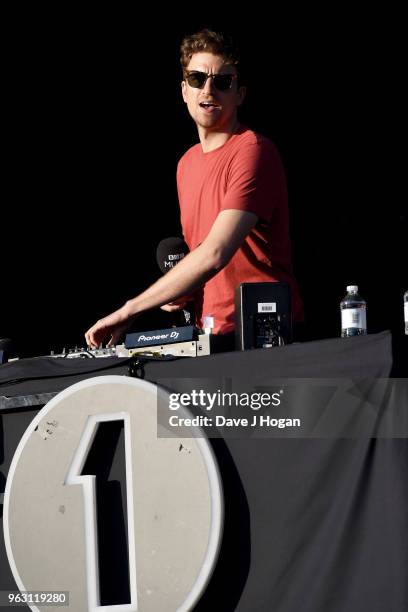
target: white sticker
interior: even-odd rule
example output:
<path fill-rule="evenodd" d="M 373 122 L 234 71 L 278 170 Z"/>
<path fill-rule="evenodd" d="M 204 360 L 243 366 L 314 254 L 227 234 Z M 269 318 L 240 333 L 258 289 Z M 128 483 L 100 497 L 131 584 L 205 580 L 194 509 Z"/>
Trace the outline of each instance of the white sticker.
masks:
<path fill-rule="evenodd" d="M 258 313 L 271 313 L 269 312 L 275 313 L 276 311 L 276 303 L 258 303 Z"/>
<path fill-rule="evenodd" d="M 405 322 L 408 322 L 408 302 L 405 302 L 404 305 L 404 316 Z"/>
<path fill-rule="evenodd" d="M 214 317 L 212 316 L 204 316 L 203 321 L 203 328 L 209 328 L 213 329 L 214 327 Z"/>
<path fill-rule="evenodd" d="M 365 308 L 344 308 L 341 312 L 342 329 L 355 328 L 366 329 L 366 312 Z"/>

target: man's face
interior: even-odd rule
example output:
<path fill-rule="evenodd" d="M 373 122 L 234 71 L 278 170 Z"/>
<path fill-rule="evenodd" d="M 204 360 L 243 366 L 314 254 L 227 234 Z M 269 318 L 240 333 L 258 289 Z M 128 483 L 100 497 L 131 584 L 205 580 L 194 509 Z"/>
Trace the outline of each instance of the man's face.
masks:
<path fill-rule="evenodd" d="M 212 131 L 227 129 L 235 123 L 237 107 L 242 103 L 245 93 L 245 87 L 237 88 L 237 79 L 233 78 L 229 89 L 224 91 L 217 89 L 214 79 L 209 77 L 202 88 L 193 87 L 185 79 L 182 83 L 182 90 L 183 100 L 187 105 L 190 115 L 199 127 Z M 233 65 L 224 63 L 224 58 L 210 53 L 202 52 L 193 55 L 187 68 L 188 73 L 196 71 L 209 75 L 226 74 L 236 76 L 236 69 Z"/>

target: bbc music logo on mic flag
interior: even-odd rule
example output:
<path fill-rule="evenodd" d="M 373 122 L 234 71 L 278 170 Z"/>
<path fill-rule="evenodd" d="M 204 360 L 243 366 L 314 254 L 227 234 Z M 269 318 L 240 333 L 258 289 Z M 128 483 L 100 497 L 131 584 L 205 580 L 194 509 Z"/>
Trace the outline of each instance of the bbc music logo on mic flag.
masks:
<path fill-rule="evenodd" d="M 183 259 L 189 252 L 188 246 L 182 238 L 170 237 L 162 240 L 157 247 L 156 258 L 158 265 L 163 274 L 167 272 Z"/>

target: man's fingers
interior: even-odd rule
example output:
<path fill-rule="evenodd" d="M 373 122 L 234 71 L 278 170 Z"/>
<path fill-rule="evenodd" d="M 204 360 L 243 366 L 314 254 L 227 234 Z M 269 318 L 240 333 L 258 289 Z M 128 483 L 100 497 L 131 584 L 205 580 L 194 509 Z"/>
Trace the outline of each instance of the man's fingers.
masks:
<path fill-rule="evenodd" d="M 120 339 L 122 335 L 122 331 L 119 330 L 112 333 L 112 334 L 109 341 L 106 346 L 108 347 L 108 348 L 116 345 Z"/>
<path fill-rule="evenodd" d="M 108 337 L 109 340 L 106 346 L 109 347 L 116 345 L 130 325 L 131 321 L 130 319 L 124 320 L 116 312 L 99 320 L 85 333 L 85 339 L 88 347 L 98 348 Z"/>
<path fill-rule="evenodd" d="M 90 328 L 85 334 L 86 345 L 97 349 L 103 340 L 105 335 L 103 332 L 104 326 L 98 321 L 95 325 Z"/>
<path fill-rule="evenodd" d="M 179 307 L 166 304 L 168 305 L 165 305 L 161 306 L 161 309 L 167 312 L 172 312 L 179 309 L 177 308 Z"/>
<path fill-rule="evenodd" d="M 87 344 L 87 346 L 89 346 L 93 348 L 97 348 L 98 344 L 97 344 L 93 334 L 89 334 L 86 340 Z"/>
<path fill-rule="evenodd" d="M 183 303 L 178 304 L 174 303 L 164 304 L 166 305 L 161 306 L 161 309 L 167 312 L 173 312 L 181 310 L 185 305 L 184 301 Z"/>

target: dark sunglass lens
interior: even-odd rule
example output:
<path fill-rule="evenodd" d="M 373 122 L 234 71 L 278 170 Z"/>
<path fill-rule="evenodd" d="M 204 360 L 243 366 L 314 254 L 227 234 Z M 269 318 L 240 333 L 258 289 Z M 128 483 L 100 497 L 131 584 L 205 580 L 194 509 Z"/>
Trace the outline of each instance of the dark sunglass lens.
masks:
<path fill-rule="evenodd" d="M 195 88 L 201 88 L 204 86 L 206 79 L 206 74 L 202 72 L 193 72 L 195 73 L 190 73 L 187 77 L 188 84 L 192 87 Z"/>
<path fill-rule="evenodd" d="M 214 84 L 217 89 L 221 91 L 225 91 L 229 89 L 230 89 L 233 77 L 233 75 L 227 74 L 223 75 L 215 75 L 214 78 Z"/>

